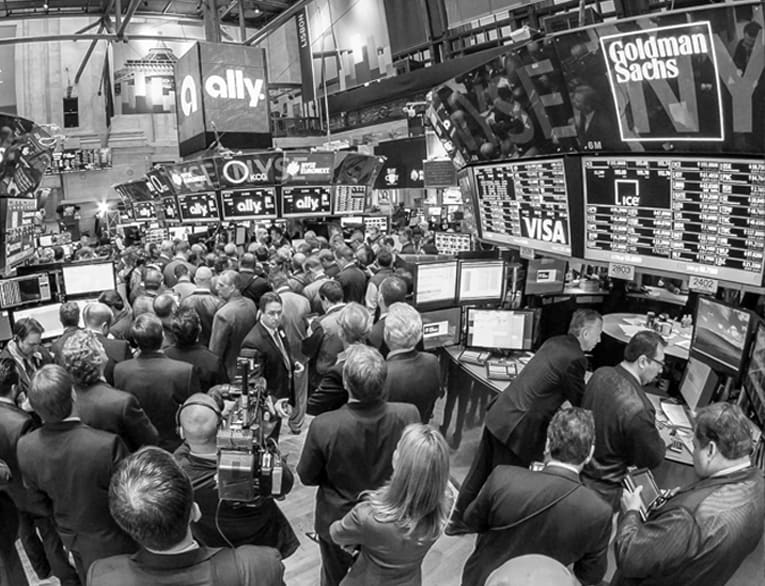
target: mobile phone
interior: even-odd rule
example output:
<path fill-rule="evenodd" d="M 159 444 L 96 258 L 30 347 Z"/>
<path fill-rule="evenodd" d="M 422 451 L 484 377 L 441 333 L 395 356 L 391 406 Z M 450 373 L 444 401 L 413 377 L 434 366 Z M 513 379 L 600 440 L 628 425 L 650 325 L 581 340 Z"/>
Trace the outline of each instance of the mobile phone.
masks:
<path fill-rule="evenodd" d="M 643 488 L 640 494 L 642 503 L 640 510 L 641 518 L 645 521 L 651 508 L 654 503 L 661 495 L 661 493 L 650 470 L 646 469 L 640 469 L 629 472 L 623 481 L 625 487 L 633 491 L 639 486 Z"/>

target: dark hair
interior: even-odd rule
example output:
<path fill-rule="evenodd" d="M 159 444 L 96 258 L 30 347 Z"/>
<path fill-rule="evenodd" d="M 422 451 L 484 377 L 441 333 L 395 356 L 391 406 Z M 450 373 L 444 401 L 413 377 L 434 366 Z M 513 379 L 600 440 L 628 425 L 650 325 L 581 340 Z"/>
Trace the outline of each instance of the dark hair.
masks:
<path fill-rule="evenodd" d="M 595 439 L 595 427 L 593 415 L 589 410 L 573 407 L 565 409 L 561 409 L 555 413 L 547 429 L 547 439 L 549 440 L 550 454 L 552 458 L 561 462 L 576 465 L 582 465 L 589 455 Z"/>
<path fill-rule="evenodd" d="M 602 317 L 600 313 L 591 309 L 578 309 L 573 314 L 569 325 L 568 334 L 578 337 L 581 331 L 595 322 L 602 321 Z"/>
<path fill-rule="evenodd" d="M 320 286 L 318 291 L 319 297 L 326 300 L 331 303 L 339 303 L 343 301 L 344 297 L 342 286 L 339 282 L 332 280 L 328 280 Z"/>
<path fill-rule="evenodd" d="M 75 301 L 68 301 L 60 305 L 59 314 L 59 320 L 63 327 L 77 327 L 79 323 L 80 313 L 80 307 Z"/>
<path fill-rule="evenodd" d="M 30 334 L 43 334 L 44 329 L 40 322 L 33 318 L 22 318 L 14 323 L 13 329 L 13 333 L 16 338 L 20 340 L 25 340 Z"/>
<path fill-rule="evenodd" d="M 13 389 L 13 385 L 17 384 L 19 379 L 15 361 L 10 358 L 0 358 L 0 396 L 6 397 L 10 395 Z"/>
<path fill-rule="evenodd" d="M 118 311 L 124 310 L 124 303 L 121 297 L 117 291 L 109 290 L 101 293 L 98 298 L 98 301 Z"/>
<path fill-rule="evenodd" d="M 384 385 L 387 374 L 387 366 L 381 354 L 374 348 L 361 344 L 355 344 L 350 346 L 345 350 L 346 358 L 343 368 L 343 385 L 351 397 L 365 404 L 375 403 L 384 399 Z"/>
<path fill-rule="evenodd" d="M 28 399 L 34 410 L 46 423 L 53 423 L 61 421 L 71 415 L 73 404 L 72 396 L 73 378 L 62 366 L 51 364 L 43 366 L 37 371 L 32 379 L 28 394 Z"/>
<path fill-rule="evenodd" d="M 239 265 L 240 269 L 255 269 L 257 262 L 255 255 L 250 253 L 246 253 L 242 255 L 239 261 Z"/>
<path fill-rule="evenodd" d="M 175 277 L 179 278 L 190 273 L 188 266 L 182 262 L 179 262 L 174 268 L 173 272 Z"/>
<path fill-rule="evenodd" d="M 277 303 L 280 305 L 284 305 L 281 298 L 276 292 L 269 291 L 262 295 L 259 301 L 259 311 L 265 311 L 266 306 L 270 303 Z"/>
<path fill-rule="evenodd" d="M 705 448 L 713 440 L 722 456 L 729 460 L 735 460 L 749 455 L 753 448 L 753 441 L 751 423 L 739 406 L 725 402 L 719 402 L 699 409 L 696 416 L 695 436 L 701 448 Z"/>
<path fill-rule="evenodd" d="M 65 252 L 63 247 L 58 245 L 53 247 L 54 259 L 54 261 L 58 261 L 63 259 L 65 255 Z"/>
<path fill-rule="evenodd" d="M 170 329 L 175 339 L 177 347 L 186 347 L 191 346 L 197 343 L 201 329 L 201 320 L 196 310 L 192 308 L 184 308 L 177 311 L 172 321 Z"/>
<path fill-rule="evenodd" d="M 760 24 L 754 21 L 749 21 L 744 27 L 742 32 L 746 35 L 756 37 L 759 32 L 762 28 Z"/>
<path fill-rule="evenodd" d="M 404 302 L 408 292 L 407 284 L 401 277 L 395 276 L 390 276 L 385 278 L 380 285 L 379 291 L 384 303 L 388 307 L 397 302 Z"/>
<path fill-rule="evenodd" d="M 116 523 L 139 544 L 147 548 L 159 551 L 167 550 L 179 544 L 187 534 L 193 500 L 193 489 L 189 479 L 170 453 L 155 447 L 146 447 L 121 461 L 111 479 L 109 487 L 109 510 Z"/>
<path fill-rule="evenodd" d="M 171 317 L 178 307 L 177 299 L 171 293 L 163 293 L 155 298 L 153 302 L 153 309 L 158 318 L 166 318 Z"/>
<path fill-rule="evenodd" d="M 658 333 L 648 330 L 643 330 L 634 335 L 628 343 L 624 351 L 624 360 L 627 362 L 636 362 L 641 355 L 645 355 L 646 357 L 651 359 L 655 357 L 659 346 L 666 347 L 667 343 Z"/>
<path fill-rule="evenodd" d="M 393 257 L 390 251 L 382 247 L 378 252 L 376 256 L 377 264 L 382 268 L 388 268 L 392 265 Z"/>
<path fill-rule="evenodd" d="M 352 260 L 354 257 L 354 252 L 351 248 L 344 244 L 337 247 L 335 250 L 334 254 L 337 259 L 342 259 L 348 261 Z"/>
<path fill-rule="evenodd" d="M 264 263 L 264 262 L 268 261 L 269 255 L 267 247 L 260 245 L 255 250 L 255 256 L 258 262 Z"/>
<path fill-rule="evenodd" d="M 151 290 L 155 291 L 159 289 L 162 283 L 162 273 L 155 269 L 149 269 L 146 270 L 144 277 L 144 286 L 147 291 Z"/>
<path fill-rule="evenodd" d="M 158 351 L 161 347 L 163 339 L 163 330 L 162 323 L 158 317 L 151 313 L 143 313 L 135 318 L 130 329 L 130 335 L 132 339 L 142 352 Z"/>

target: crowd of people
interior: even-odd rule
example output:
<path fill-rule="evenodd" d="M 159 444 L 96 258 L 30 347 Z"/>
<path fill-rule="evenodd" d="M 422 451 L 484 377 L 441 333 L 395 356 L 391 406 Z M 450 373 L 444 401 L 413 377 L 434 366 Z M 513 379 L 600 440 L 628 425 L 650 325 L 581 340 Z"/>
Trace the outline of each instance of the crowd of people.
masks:
<path fill-rule="evenodd" d="M 636 334 L 627 346 L 622 363 L 587 374 L 587 355 L 600 341 L 602 317 L 589 309 L 575 312 L 567 334 L 547 339 L 506 391 L 489 406 L 478 452 L 456 500 L 450 487 L 449 448 L 442 434 L 429 424 L 444 385 L 438 357 L 421 350 L 422 318 L 408 302 L 412 274 L 391 241 L 374 231 L 346 243 L 341 234 L 326 240 L 309 232 L 295 248 L 274 228 L 242 251 L 230 244 L 213 247 L 179 241 L 120 253 L 118 286 L 83 308 L 71 301 L 61 304 L 62 335 L 46 349 L 42 325 L 30 318 L 18 320 L 0 361 L 0 553 L 9 585 L 28 584 L 15 544 L 18 538 L 38 578 L 56 576 L 63 585 L 215 584 L 224 586 L 284 583 L 283 561 L 301 546 L 291 523 L 278 504 L 291 493 L 296 473 L 303 485 L 317 487 L 314 528 L 321 557 L 321 585 L 420 585 L 422 559 L 443 533 L 478 533 L 475 549 L 462 570 L 462 585 L 502 584 L 506 575 L 534 570 L 598 585 L 605 575 L 614 513 L 621 510 L 615 540 L 618 585 L 701 585 L 725 583 L 762 537 L 765 497 L 761 472 L 750 464 L 752 441 L 748 420 L 737 406 L 716 403 L 697 412 L 693 461 L 701 481 L 667 496 L 665 504 L 642 519 L 640 493 L 621 490 L 629 466 L 655 468 L 663 461 L 665 447 L 643 388 L 663 370 L 665 340 L 650 331 Z M 312 416 L 295 471 L 282 459 L 282 486 L 245 503 L 220 498 L 217 435 L 232 403 L 227 399 L 243 356 L 255 357 L 269 396 L 268 442 L 277 445 L 280 433 L 301 433 Z"/>

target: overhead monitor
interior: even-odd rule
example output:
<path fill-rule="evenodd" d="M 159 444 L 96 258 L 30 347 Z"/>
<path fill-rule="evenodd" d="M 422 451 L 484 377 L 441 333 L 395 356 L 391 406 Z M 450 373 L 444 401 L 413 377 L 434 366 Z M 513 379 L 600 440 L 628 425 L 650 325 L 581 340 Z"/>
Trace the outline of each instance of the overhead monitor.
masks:
<path fill-rule="evenodd" d="M 745 310 L 732 307 L 721 302 L 705 297 L 699 297 L 694 322 L 694 328 L 690 352 L 690 356 L 699 358 L 715 369 L 737 377 L 745 359 L 750 329 L 753 322 L 752 314 Z"/>
<path fill-rule="evenodd" d="M 761 159 L 731 159 L 702 156 L 690 158 L 678 157 L 621 156 L 613 157 L 582 157 L 586 217 L 584 255 L 587 260 L 634 265 L 639 270 L 655 270 L 673 272 L 687 276 L 697 276 L 757 287 L 762 286 L 765 249 L 765 162 Z"/>
<path fill-rule="evenodd" d="M 431 311 L 422 313 L 421 317 L 423 325 L 423 345 L 425 350 L 429 350 L 441 347 L 456 345 L 460 343 L 461 335 L 461 315 L 462 309 L 458 307 L 444 309 Z"/>
<path fill-rule="evenodd" d="M 466 346 L 473 348 L 498 349 L 505 350 L 531 350 L 533 343 L 534 321 L 534 311 L 514 311 L 467 308 L 467 337 Z"/>
<path fill-rule="evenodd" d="M 4 309 L 23 305 L 48 301 L 51 299 L 52 295 L 49 275 L 45 272 L 34 274 L 4 280 L 0 280 L 0 306 Z"/>
<path fill-rule="evenodd" d="M 48 339 L 58 337 L 63 333 L 64 329 L 60 321 L 60 303 L 53 303 L 25 309 L 21 309 L 12 311 L 12 318 L 14 324 L 24 318 L 32 318 L 38 321 L 44 330 L 42 335 L 42 339 Z"/>
<path fill-rule="evenodd" d="M 331 187 L 318 185 L 316 186 L 288 186 L 282 187 L 282 217 L 286 218 L 291 217 L 295 217 L 328 216 L 332 214 L 332 210 Z"/>
<path fill-rule="evenodd" d="M 221 208 L 223 220 L 228 221 L 257 220 L 272 219 L 277 218 L 276 187 L 259 187 L 246 189 L 230 189 L 221 191 Z"/>
<path fill-rule="evenodd" d="M 347 215 L 363 213 L 366 207 L 366 201 L 368 192 L 368 188 L 363 185 L 335 185 L 333 189 L 334 193 L 333 210 L 333 215 Z"/>
<path fill-rule="evenodd" d="M 456 304 L 458 271 L 458 261 L 454 260 L 423 263 L 415 264 L 413 289 L 414 293 L 414 306 L 420 308 L 426 308 L 445 307 Z"/>
<path fill-rule="evenodd" d="M 90 294 L 99 294 L 104 291 L 110 290 L 114 290 L 116 286 L 114 270 L 114 265 L 110 262 L 103 262 L 99 263 L 73 264 L 63 266 L 62 270 L 65 294 L 68 296 L 74 296 Z"/>
<path fill-rule="evenodd" d="M 719 378 L 711 368 L 711 367 L 697 358 L 691 357 L 688 361 L 680 385 L 680 392 L 685 402 L 693 413 L 700 408 L 710 404 L 718 383 Z"/>
<path fill-rule="evenodd" d="M 201 192 L 179 196 L 178 197 L 179 210 L 181 222 L 186 223 L 202 223 L 209 225 L 220 220 L 220 213 L 216 193 L 214 192 Z"/>
<path fill-rule="evenodd" d="M 526 278 L 525 291 L 526 295 L 559 295 L 563 293 L 567 265 L 567 261 L 560 259 L 540 258 L 536 258 L 529 261 Z"/>
<path fill-rule="evenodd" d="M 504 297 L 506 278 L 505 274 L 506 266 L 502 260 L 464 260 L 459 262 L 459 277 L 458 302 L 463 304 L 480 303 L 499 303 Z"/>
<path fill-rule="evenodd" d="M 750 360 L 743 381 L 743 385 L 753 410 L 754 411 L 761 426 L 765 425 L 765 322 L 759 324 L 753 338 Z"/>

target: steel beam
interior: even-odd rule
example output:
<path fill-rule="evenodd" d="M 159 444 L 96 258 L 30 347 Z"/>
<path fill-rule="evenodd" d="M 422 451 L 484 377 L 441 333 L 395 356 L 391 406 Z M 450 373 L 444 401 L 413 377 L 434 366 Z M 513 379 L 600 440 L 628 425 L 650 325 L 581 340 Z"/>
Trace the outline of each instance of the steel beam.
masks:
<path fill-rule="evenodd" d="M 245 40 L 243 44 L 248 45 L 258 44 L 264 40 L 280 27 L 291 19 L 297 13 L 313 0 L 298 0 L 296 3 L 270 21 L 262 28 L 257 32 Z"/>
<path fill-rule="evenodd" d="M 113 34 L 61 34 L 59 35 L 33 36 L 27 37 L 4 38 L 0 39 L 0 45 L 6 45 L 30 43 L 54 42 L 63 41 L 89 41 L 98 40 L 119 41 L 128 42 L 124 39 L 119 39 Z M 130 40 L 162 40 L 174 42 L 186 42 L 192 40 L 187 37 L 166 36 L 158 35 L 131 35 Z"/>
<path fill-rule="evenodd" d="M 139 7 L 142 0 L 131 0 L 125 15 L 120 24 L 117 28 L 116 36 L 118 39 L 122 39 L 124 35 L 126 29 L 130 21 Z"/>
<path fill-rule="evenodd" d="M 74 83 L 75 87 L 77 85 L 86 66 L 99 40 L 92 40 L 90 45 L 87 50 L 79 66 L 75 76 Z M 103 31 L 104 27 L 103 21 L 102 20 L 97 33 L 100 33 Z"/>
<path fill-rule="evenodd" d="M 102 24 L 102 20 L 100 19 L 82 28 L 75 32 L 75 34 L 80 34 L 84 33 L 93 28 Z"/>

